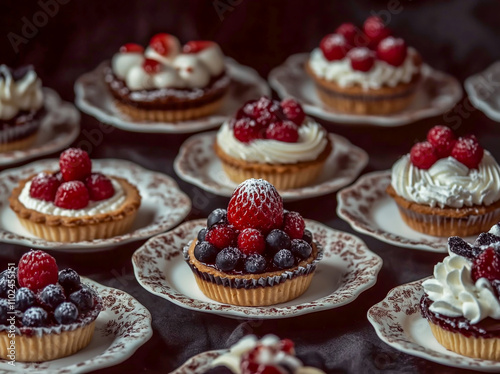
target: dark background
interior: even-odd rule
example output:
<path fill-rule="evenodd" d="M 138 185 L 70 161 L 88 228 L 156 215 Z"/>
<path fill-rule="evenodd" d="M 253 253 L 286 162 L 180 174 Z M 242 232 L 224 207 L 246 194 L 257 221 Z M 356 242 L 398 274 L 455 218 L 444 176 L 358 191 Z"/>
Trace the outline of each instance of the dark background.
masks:
<path fill-rule="evenodd" d="M 145 43 L 157 32 L 173 33 L 183 42 L 193 39 L 212 39 L 219 43 L 226 55 L 254 68 L 264 77 L 291 54 L 313 50 L 326 33 L 332 32 L 341 22 L 350 21 L 360 25 L 369 14 L 381 15 L 392 29 L 418 50 L 428 64 L 455 76 L 462 81 L 500 58 L 500 26 L 498 19 L 500 8 L 498 1 L 443 0 L 425 1 L 396 0 L 382 1 L 264 1 L 248 0 L 108 1 L 60 0 L 64 5 L 51 0 L 33 1 L 1 1 L 0 38 L 1 62 L 13 66 L 32 63 L 46 86 L 56 89 L 66 101 L 74 101 L 73 84 L 76 78 L 111 56 L 125 42 Z M 175 369 L 191 356 L 206 350 L 224 348 L 238 340 L 245 333 L 273 333 L 295 340 L 299 352 L 315 349 L 325 357 L 330 373 L 410 372 L 421 373 L 437 372 L 450 373 L 458 371 L 401 353 L 380 341 L 366 318 L 368 308 L 383 299 L 392 287 L 430 275 L 434 264 L 443 258 L 443 254 L 394 247 L 364 235 L 358 234 L 384 261 L 377 284 L 349 305 L 336 309 L 283 320 L 248 321 L 232 319 L 186 310 L 150 294 L 139 286 L 133 275 L 130 257 L 141 242 L 90 254 L 55 254 L 60 268 L 71 266 L 81 273 L 101 283 L 126 290 L 147 307 L 152 312 L 154 336 L 125 363 L 100 371 L 107 373 L 164 373 Z M 387 169 L 435 124 L 446 124 L 453 127 L 458 134 L 475 133 L 484 147 L 500 160 L 498 125 L 473 108 L 465 97 L 449 114 L 397 128 L 343 125 L 322 122 L 330 131 L 338 133 L 369 152 L 370 162 L 364 172 Z M 227 205 L 228 199 L 215 196 L 179 180 L 173 171 L 172 163 L 180 144 L 190 135 L 136 134 L 115 129 L 104 135 L 104 142 L 92 147 L 92 158 L 123 158 L 174 177 L 193 200 L 193 209 L 187 220 L 207 216 L 212 209 Z M 335 193 L 322 197 L 286 204 L 286 208 L 301 212 L 305 217 L 321 221 L 337 229 L 353 232 L 349 225 L 337 217 Z M 9 262 L 16 262 L 28 248 L 0 243 L 0 264 L 2 268 Z M 59 4 L 46 19 L 39 15 L 37 30 L 22 30 L 43 7 L 41 3 Z M 101 125 L 96 119 L 82 114 L 82 134 L 74 145 L 90 140 L 84 135 Z M 14 34 L 26 38 L 17 46 L 9 40 Z"/>

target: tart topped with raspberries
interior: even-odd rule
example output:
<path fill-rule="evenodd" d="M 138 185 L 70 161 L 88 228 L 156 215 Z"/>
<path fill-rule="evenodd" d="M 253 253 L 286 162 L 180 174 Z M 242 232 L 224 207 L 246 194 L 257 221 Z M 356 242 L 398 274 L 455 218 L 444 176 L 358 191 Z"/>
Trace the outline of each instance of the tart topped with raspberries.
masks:
<path fill-rule="evenodd" d="M 92 171 L 92 164 L 87 152 L 77 148 L 70 148 L 62 153 L 59 160 L 60 170 L 43 172 L 21 181 L 13 191 L 9 199 L 11 209 L 15 212 L 22 225 L 33 234 L 46 240 L 64 242 L 76 242 L 107 238 L 123 234 L 129 230 L 134 220 L 141 203 L 141 197 L 136 187 L 123 178 L 112 176 L 107 176 L 101 173 Z"/>
<path fill-rule="evenodd" d="M 309 286 L 316 268 L 316 265 L 323 255 L 318 244 L 314 242 L 312 233 L 306 229 L 304 220 L 299 213 L 284 210 L 282 199 L 273 185 L 263 179 L 249 179 L 238 186 L 232 196 L 227 209 L 216 209 L 208 216 L 206 228 L 201 229 L 197 237 L 184 250 L 184 256 L 195 276 L 198 286 L 205 295 L 217 301 L 234 305 L 251 306 L 262 306 L 282 303 L 300 296 Z"/>

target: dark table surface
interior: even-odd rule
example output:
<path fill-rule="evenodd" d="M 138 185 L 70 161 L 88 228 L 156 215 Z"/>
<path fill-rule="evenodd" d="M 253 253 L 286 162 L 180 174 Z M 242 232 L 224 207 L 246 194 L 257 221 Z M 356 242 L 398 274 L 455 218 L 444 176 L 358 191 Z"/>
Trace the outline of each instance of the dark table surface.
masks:
<path fill-rule="evenodd" d="M 435 68 L 446 71 L 462 81 L 500 58 L 500 4 L 496 1 L 445 0 L 425 1 L 398 0 L 378 1 L 257 1 L 253 0 L 167 1 L 123 1 L 43 0 L 36 2 L 3 0 L 0 26 L 2 62 L 14 66 L 32 63 L 46 86 L 56 89 L 65 100 L 74 100 L 73 83 L 77 77 L 111 56 L 121 44 L 133 41 L 145 44 L 154 33 L 167 32 L 178 35 L 182 42 L 192 39 L 215 39 L 227 55 L 254 68 L 264 77 L 291 54 L 313 50 L 325 33 L 332 32 L 341 22 L 350 21 L 360 24 L 370 14 L 380 14 L 401 37 L 421 52 L 425 61 Z M 365 235 L 355 233 L 348 224 L 336 216 L 336 194 L 284 204 L 287 209 L 299 211 L 306 217 L 320 221 L 336 229 L 354 233 L 363 239 L 370 249 L 382 257 L 384 264 L 375 286 L 362 294 L 351 304 L 335 309 L 287 319 L 250 321 L 226 318 L 184 309 L 145 291 L 134 278 L 130 256 L 143 242 L 138 242 L 89 254 L 55 254 L 60 267 L 73 267 L 80 273 L 106 285 L 126 290 L 150 310 L 153 318 L 153 337 L 124 363 L 99 371 L 103 373 L 164 373 L 175 369 L 191 356 L 207 350 L 225 348 L 247 333 L 263 334 L 274 333 L 294 340 L 300 352 L 315 349 L 325 357 L 329 372 L 362 373 L 380 372 L 453 373 L 457 370 L 399 352 L 380 341 L 366 317 L 368 308 L 383 299 L 392 287 L 431 275 L 434 264 L 442 259 L 444 255 L 392 246 Z M 387 169 L 435 124 L 451 125 L 458 134 L 475 133 L 484 147 L 500 160 L 500 126 L 472 107 L 465 95 L 463 100 L 446 115 L 395 128 L 344 125 L 320 121 L 328 130 L 344 136 L 370 153 L 370 161 L 364 172 Z M 104 135 L 104 141 L 92 148 L 91 157 L 128 159 L 147 168 L 165 173 L 175 178 L 181 187 L 193 200 L 193 208 L 186 220 L 205 217 L 213 208 L 227 206 L 228 199 L 212 195 L 180 180 L 174 173 L 172 164 L 180 145 L 190 135 L 150 134 L 130 133 L 116 129 Z M 4 268 L 8 262 L 16 262 L 28 248 L 0 243 L 0 267 Z M 23 26 L 45 8 L 41 4 L 52 3 L 52 10 L 44 25 L 30 30 Z M 83 113 L 81 124 L 86 131 L 98 128 L 99 121 Z M 74 142 L 75 146 L 88 139 L 83 134 Z"/>

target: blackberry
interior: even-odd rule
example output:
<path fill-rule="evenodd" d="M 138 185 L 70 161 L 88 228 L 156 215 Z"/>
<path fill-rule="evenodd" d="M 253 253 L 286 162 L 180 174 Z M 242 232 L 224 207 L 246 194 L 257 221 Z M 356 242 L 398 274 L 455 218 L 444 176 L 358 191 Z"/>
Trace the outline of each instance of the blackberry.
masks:
<path fill-rule="evenodd" d="M 197 239 L 200 242 L 205 241 L 205 236 L 206 238 L 207 229 L 205 228 L 203 228 L 198 232 Z"/>
<path fill-rule="evenodd" d="M 0 299 L 0 324 L 7 324 L 7 320 L 8 316 L 7 312 L 9 311 L 8 303 L 7 299 L 2 299 L 4 298 Z"/>
<path fill-rule="evenodd" d="M 215 260 L 218 253 L 218 251 L 216 247 L 210 243 L 206 241 L 202 241 L 197 243 L 194 249 L 194 255 L 197 260 L 201 262 L 208 263 L 213 263 Z"/>
<path fill-rule="evenodd" d="M 3 298 L 7 298 L 8 294 L 8 290 L 10 289 L 8 282 L 8 278 L 6 276 L 1 278 L 0 279 L 0 297 Z"/>
<path fill-rule="evenodd" d="M 40 307 L 31 307 L 26 310 L 22 318 L 22 322 L 23 326 L 28 327 L 42 327 L 47 325 L 48 321 L 48 315 L 46 311 Z"/>
<path fill-rule="evenodd" d="M 81 313 L 84 313 L 88 311 L 93 308 L 94 304 L 94 300 L 93 293 L 87 286 L 83 285 L 81 289 L 70 294 L 69 299 L 72 302 L 76 305 Z"/>
<path fill-rule="evenodd" d="M 291 242 L 291 251 L 294 255 L 300 259 L 305 259 L 309 257 L 311 255 L 312 249 L 311 245 L 309 244 L 305 241 L 301 239 L 293 239 Z"/>
<path fill-rule="evenodd" d="M 227 213 L 226 209 L 218 208 L 211 212 L 207 220 L 207 227 L 211 228 L 214 224 L 221 223 L 227 223 Z"/>
<path fill-rule="evenodd" d="M 261 255 L 259 254 L 253 254 L 246 259 L 245 264 L 244 266 L 247 273 L 256 274 L 265 272 L 267 266 L 267 262 L 265 258 Z"/>
<path fill-rule="evenodd" d="M 23 287 L 18 289 L 15 296 L 15 309 L 23 312 L 30 307 L 35 306 L 36 302 L 36 297 L 34 293 L 28 288 Z"/>
<path fill-rule="evenodd" d="M 287 249 L 280 249 L 274 256 L 273 261 L 274 265 L 280 269 L 286 269 L 292 267 L 295 263 L 295 259 L 291 251 Z"/>
<path fill-rule="evenodd" d="M 309 244 L 311 244 L 313 240 L 313 235 L 311 231 L 307 229 L 305 229 L 304 232 L 302 239 L 303 240 L 307 242 Z"/>
<path fill-rule="evenodd" d="M 58 305 L 66 300 L 66 296 L 65 296 L 63 288 L 59 285 L 55 284 L 49 284 L 43 289 L 39 295 L 40 300 L 43 305 L 51 309 L 55 309 Z"/>
<path fill-rule="evenodd" d="M 273 229 L 266 237 L 266 247 L 271 253 L 275 253 L 282 249 L 289 249 L 291 245 L 291 240 L 288 234 L 281 230 L 277 229 Z"/>
<path fill-rule="evenodd" d="M 242 256 L 240 251 L 236 248 L 232 247 L 227 247 L 222 250 L 217 254 L 216 259 L 216 265 L 220 270 L 225 272 L 230 271 L 235 269 L 239 262 Z"/>
<path fill-rule="evenodd" d="M 59 324 L 70 324 L 76 321 L 78 314 L 78 309 L 76 305 L 71 302 L 63 302 L 57 306 L 54 312 L 54 317 Z"/>
<path fill-rule="evenodd" d="M 70 268 L 68 268 L 60 271 L 59 270 L 58 280 L 59 278 L 59 283 L 64 289 L 67 293 L 70 293 L 80 288 L 81 284 L 80 277 L 76 271 Z"/>

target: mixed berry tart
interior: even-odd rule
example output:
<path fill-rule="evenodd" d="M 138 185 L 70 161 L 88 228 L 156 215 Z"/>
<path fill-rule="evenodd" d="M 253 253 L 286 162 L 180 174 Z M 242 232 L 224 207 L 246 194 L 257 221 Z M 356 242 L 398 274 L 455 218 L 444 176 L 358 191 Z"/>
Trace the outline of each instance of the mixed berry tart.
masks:
<path fill-rule="evenodd" d="M 198 286 L 207 297 L 223 303 L 245 306 L 262 306 L 282 303 L 293 299 L 304 293 L 310 284 L 322 253 L 318 244 L 314 242 L 312 233 L 305 228 L 305 222 L 299 213 L 284 210 L 282 199 L 273 185 L 263 179 L 249 179 L 238 186 L 232 195 L 227 209 L 216 209 L 208 217 L 207 226 L 199 232 L 197 238 L 184 248 L 184 257 L 194 274 Z"/>
<path fill-rule="evenodd" d="M 41 81 L 31 66 L 26 66 L 13 70 L 5 65 L 0 65 L 0 152 L 4 152 L 29 148 L 35 142 L 40 125 L 42 120 L 45 115 L 44 102 Z"/>
<path fill-rule="evenodd" d="M 22 225 L 33 234 L 46 240 L 62 242 L 76 242 L 107 238 L 123 234 L 129 230 L 134 220 L 141 203 L 141 197 L 136 187 L 125 179 L 114 176 L 107 176 L 101 173 L 92 171 L 92 163 L 87 153 L 79 148 L 69 148 L 60 155 L 59 164 L 60 170 L 48 171 L 37 174 L 21 181 L 13 191 L 9 199 L 11 209 L 15 212 Z"/>
<path fill-rule="evenodd" d="M 121 111 L 135 119 L 155 121 L 181 121 L 206 116 L 216 111 L 222 104 L 229 87 L 230 78 L 226 71 L 223 54 L 218 44 L 212 41 L 190 41 L 182 46 L 176 37 L 165 33 L 161 33 L 152 37 L 146 50 L 138 44 L 130 43 L 123 45 L 113 57 L 111 63 L 105 70 L 104 79 L 115 100 L 116 105 Z"/>
<path fill-rule="evenodd" d="M 345 23 L 339 26 L 334 33 L 326 35 L 321 41 L 319 47 L 313 50 L 305 69 L 315 83 L 318 96 L 326 105 L 338 111 L 355 114 L 390 114 L 403 110 L 412 102 L 421 78 L 421 57 L 415 49 L 408 47 L 403 39 L 392 36 L 392 32 L 379 17 L 373 16 L 366 19 L 362 31 L 351 23 Z"/>
<path fill-rule="evenodd" d="M 77 272 L 69 268 L 59 271 L 55 259 L 45 252 L 32 250 L 21 257 L 18 267 L 10 267 L 0 274 L 0 358 L 8 360 L 13 360 L 21 362 L 47 361 L 71 355 L 87 346 L 91 341 L 95 327 L 95 321 L 102 309 L 102 300 L 92 288 L 82 283 Z"/>
<path fill-rule="evenodd" d="M 292 99 L 286 99 L 280 102 L 264 97 L 250 101 L 237 111 L 234 118 L 224 123 L 218 132 L 214 147 L 217 155 L 221 161 L 225 172 L 232 181 L 240 183 L 249 178 L 259 178 L 266 179 L 280 190 L 303 187 L 312 183 L 316 180 L 321 172 L 326 161 L 332 150 L 332 145 L 324 128 L 312 119 L 306 116 L 300 104 Z"/>
<path fill-rule="evenodd" d="M 409 153 L 398 160 L 392 167 L 391 183 L 386 191 L 396 202 L 402 218 L 408 226 L 420 232 L 435 236 L 474 235 L 489 229 L 492 225 L 500 220 L 500 167 L 490 153 L 482 148 L 473 135 L 456 138 L 451 129 L 444 126 L 436 126 L 429 130 L 426 141 L 415 144 Z"/>

